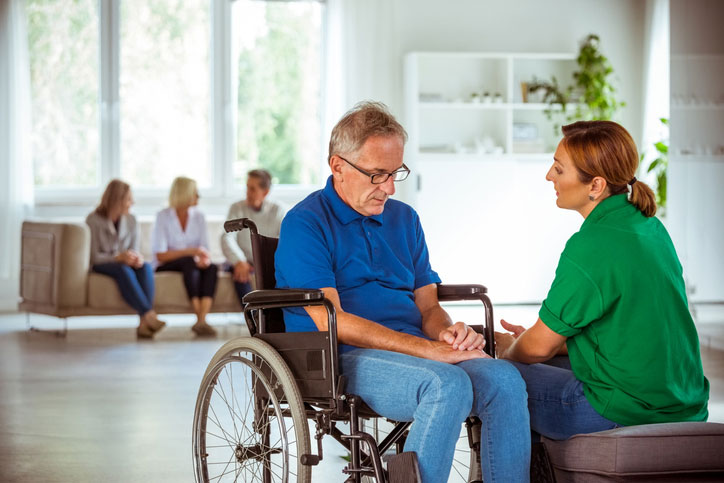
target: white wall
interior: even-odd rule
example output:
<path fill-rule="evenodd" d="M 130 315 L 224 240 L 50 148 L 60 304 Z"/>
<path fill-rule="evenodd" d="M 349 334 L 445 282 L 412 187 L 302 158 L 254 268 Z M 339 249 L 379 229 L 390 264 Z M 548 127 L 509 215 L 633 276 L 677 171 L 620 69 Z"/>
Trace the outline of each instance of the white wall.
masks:
<path fill-rule="evenodd" d="M 392 18 L 391 47 L 396 53 L 390 57 L 389 74 L 380 74 L 378 84 L 365 91 L 364 96 L 377 95 L 377 99 L 387 103 L 393 112 L 401 116 L 403 112 L 403 56 L 410 51 L 545 52 L 577 52 L 579 42 L 590 33 L 597 33 L 601 38 L 602 51 L 610 59 L 616 75 L 620 98 L 628 104 L 619 114 L 619 120 L 631 133 L 638 144 L 642 130 L 642 66 L 644 50 L 645 4 L 643 0 L 404 0 L 390 0 Z M 406 185 L 397 196 L 406 201 L 413 201 L 412 185 Z"/>

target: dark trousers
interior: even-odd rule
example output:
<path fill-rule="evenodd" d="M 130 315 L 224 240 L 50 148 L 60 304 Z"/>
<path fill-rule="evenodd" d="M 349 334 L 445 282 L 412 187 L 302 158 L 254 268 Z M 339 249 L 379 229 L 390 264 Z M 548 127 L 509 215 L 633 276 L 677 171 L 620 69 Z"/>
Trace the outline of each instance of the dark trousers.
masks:
<path fill-rule="evenodd" d="M 213 297 L 216 289 L 218 268 L 216 264 L 211 264 L 207 267 L 202 269 L 197 267 L 192 257 L 182 257 L 167 263 L 158 266 L 156 271 L 173 271 L 182 272 L 185 286 L 189 298 Z"/>
<path fill-rule="evenodd" d="M 144 263 L 140 268 L 134 268 L 122 263 L 116 262 L 108 262 L 110 263 L 97 264 L 92 267 L 93 271 L 102 274 L 112 277 L 116 282 L 123 298 L 140 316 L 151 310 L 154 296 L 154 284 L 153 271 L 151 267 L 148 263 Z"/>
<path fill-rule="evenodd" d="M 251 282 L 240 282 L 234 281 L 234 286 L 240 303 L 243 308 L 243 297 L 252 290 Z M 226 270 L 226 271 L 231 273 L 233 277 L 234 266 L 228 266 Z"/>

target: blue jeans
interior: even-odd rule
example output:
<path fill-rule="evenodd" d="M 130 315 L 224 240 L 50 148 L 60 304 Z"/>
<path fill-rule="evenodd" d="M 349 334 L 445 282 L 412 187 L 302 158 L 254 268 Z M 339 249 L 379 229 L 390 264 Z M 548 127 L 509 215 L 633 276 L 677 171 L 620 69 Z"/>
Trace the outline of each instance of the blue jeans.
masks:
<path fill-rule="evenodd" d="M 93 265 L 93 271 L 102 274 L 112 277 L 116 282 L 123 298 L 140 316 L 152 309 L 154 294 L 154 281 L 152 268 L 149 263 L 145 263 L 139 268 L 134 268 L 122 263 L 114 262 Z"/>
<path fill-rule="evenodd" d="M 481 418 L 481 461 L 485 482 L 527 482 L 529 478 L 530 448 L 530 431 L 524 384 L 517 371 L 506 361 L 490 359 L 478 359 L 454 365 L 415 357 L 395 352 L 369 349 L 355 349 L 340 355 L 341 372 L 347 377 L 346 392 L 359 395 L 372 409 L 382 416 L 399 421 L 413 421 L 404 448 L 417 453 L 423 482 L 436 483 L 448 481 L 455 448 L 464 420 L 471 414 Z"/>
<path fill-rule="evenodd" d="M 529 364 L 511 362 L 518 370 L 525 381 L 527 387 L 531 429 L 533 432 L 551 439 L 562 440 L 576 434 L 589 433 L 613 429 L 620 426 L 600 415 L 589 403 L 584 393 L 583 383 L 577 380 L 571 368 L 568 357 L 558 356 L 545 363 Z"/>
<path fill-rule="evenodd" d="M 234 286 L 239 302 L 243 306 L 243 297 L 252 290 L 251 282 L 238 282 L 234 280 L 233 282 Z M 234 266 L 227 266 L 226 271 L 232 274 L 232 281 L 233 279 Z"/>

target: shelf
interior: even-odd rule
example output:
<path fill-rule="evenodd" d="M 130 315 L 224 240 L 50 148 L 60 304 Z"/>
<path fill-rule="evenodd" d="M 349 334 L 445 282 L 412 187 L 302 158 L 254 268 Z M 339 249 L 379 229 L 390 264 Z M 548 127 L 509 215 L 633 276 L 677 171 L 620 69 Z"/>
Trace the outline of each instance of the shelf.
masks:
<path fill-rule="evenodd" d="M 447 102 L 443 101 L 439 102 L 431 101 L 419 102 L 420 108 L 429 109 L 461 109 L 484 110 L 498 110 L 505 109 L 511 105 L 507 103 L 495 102 L 486 103 L 482 102 Z"/>
<path fill-rule="evenodd" d="M 530 161 L 552 161 L 553 153 L 518 153 L 488 154 L 466 153 L 442 152 L 418 152 L 416 156 L 418 161 L 423 162 L 458 161 L 480 162 L 493 161 L 509 161 L 513 160 Z"/>
<path fill-rule="evenodd" d="M 435 101 L 422 101 L 418 103 L 421 109 L 462 109 L 485 110 L 489 109 L 494 110 L 506 109 L 511 108 L 515 110 L 524 110 L 543 111 L 548 109 L 557 110 L 561 110 L 560 105 L 550 105 L 546 103 L 522 103 L 492 102 L 488 103 L 482 102 L 457 102 Z M 568 103 L 567 109 L 576 105 Z M 720 108 L 724 108 L 723 104 Z"/>
<path fill-rule="evenodd" d="M 724 104 L 675 104 L 671 104 L 671 110 L 690 111 L 724 111 Z"/>
<path fill-rule="evenodd" d="M 554 129 L 562 113 L 562 107 L 542 102 L 522 102 L 524 87 L 535 79 L 570 79 L 576 67 L 576 55 L 571 53 L 418 52 L 405 55 L 405 121 L 409 129 L 409 165 L 413 168 L 416 161 L 438 161 L 442 163 L 452 160 L 486 161 L 496 159 L 506 162 L 524 160 L 549 162 L 561 136 L 560 129 Z M 485 92 L 500 94 L 504 102 L 483 102 L 479 96 L 476 102 L 471 101 L 471 93 L 481 95 Z M 477 154 L 482 145 L 489 151 L 491 145 L 502 151 L 502 154 Z M 449 151 L 423 151 L 425 147 L 450 147 Z M 565 111 L 575 111 L 579 103 L 568 103 Z M 532 101 L 543 98 L 538 95 L 526 98 Z M 528 143 L 517 142 L 515 138 L 526 138 Z"/>

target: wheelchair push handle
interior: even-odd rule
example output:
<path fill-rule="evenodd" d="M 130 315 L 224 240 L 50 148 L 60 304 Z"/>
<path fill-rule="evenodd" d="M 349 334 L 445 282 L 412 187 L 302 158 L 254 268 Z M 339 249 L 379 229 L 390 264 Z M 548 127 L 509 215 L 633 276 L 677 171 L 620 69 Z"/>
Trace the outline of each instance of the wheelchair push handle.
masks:
<path fill-rule="evenodd" d="M 238 219 L 229 220 L 224 223 L 224 230 L 228 233 L 232 232 L 241 231 L 246 228 L 250 230 L 253 235 L 257 235 L 258 231 L 255 223 L 251 219 L 247 218 L 240 218 Z"/>

